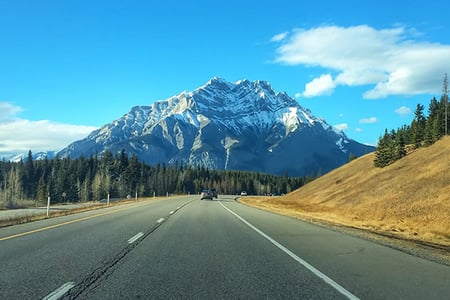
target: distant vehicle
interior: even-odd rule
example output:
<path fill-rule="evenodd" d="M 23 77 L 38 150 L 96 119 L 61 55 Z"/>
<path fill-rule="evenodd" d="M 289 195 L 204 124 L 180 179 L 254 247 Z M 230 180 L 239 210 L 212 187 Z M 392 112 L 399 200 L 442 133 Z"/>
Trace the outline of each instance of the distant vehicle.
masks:
<path fill-rule="evenodd" d="M 216 189 L 210 189 L 210 193 L 211 192 L 213 197 L 216 198 L 218 198 L 218 195 Z"/>
<path fill-rule="evenodd" d="M 247 192 L 246 191 L 242 191 L 241 194 L 241 196 L 247 196 Z"/>
<path fill-rule="evenodd" d="M 203 190 L 201 193 L 201 200 L 207 199 L 212 200 L 213 198 L 213 192 L 212 194 L 211 190 Z"/>

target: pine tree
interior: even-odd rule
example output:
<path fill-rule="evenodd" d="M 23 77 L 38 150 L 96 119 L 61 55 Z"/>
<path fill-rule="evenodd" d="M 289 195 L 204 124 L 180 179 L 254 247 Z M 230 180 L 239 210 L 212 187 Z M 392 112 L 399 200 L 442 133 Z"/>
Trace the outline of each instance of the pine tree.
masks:
<path fill-rule="evenodd" d="M 48 195 L 47 186 L 45 182 L 45 176 L 43 175 L 40 176 L 37 188 L 37 201 L 42 202 L 43 202 L 47 199 Z"/>
<path fill-rule="evenodd" d="M 395 161 L 400 159 L 406 155 L 406 146 L 404 137 L 406 133 L 406 129 L 402 128 L 397 131 L 393 130 L 389 133 L 386 128 L 384 135 L 379 138 L 378 144 L 375 153 L 374 166 L 381 168 L 390 164 Z"/>
<path fill-rule="evenodd" d="M 429 146 L 433 144 L 434 143 L 433 132 L 433 125 L 432 120 L 431 118 L 427 118 L 427 120 L 424 133 L 424 144 L 425 146 Z"/>
<path fill-rule="evenodd" d="M 392 159 L 392 156 L 390 152 L 389 145 L 389 135 L 386 128 L 383 136 L 379 138 L 377 146 L 375 153 L 374 165 L 381 168 L 389 164 Z"/>
<path fill-rule="evenodd" d="M 413 145 L 417 148 L 420 147 L 424 139 L 424 134 L 426 122 L 426 120 L 423 113 L 424 107 L 423 105 L 419 104 L 418 103 L 415 112 L 415 116 L 411 126 L 412 135 L 411 136 Z"/>
<path fill-rule="evenodd" d="M 125 173 L 125 183 L 127 187 L 127 194 L 134 194 L 137 190 L 137 185 L 140 180 L 140 175 L 141 173 L 140 168 L 140 164 L 136 155 L 133 154 L 129 161 L 126 169 L 124 173 Z"/>
<path fill-rule="evenodd" d="M 434 143 L 440 138 L 441 134 L 440 125 L 441 121 L 440 104 L 434 97 L 430 102 L 428 110 L 428 116 L 426 122 L 425 130 L 424 135 L 424 142 L 426 146 L 428 146 Z"/>
<path fill-rule="evenodd" d="M 399 130 L 398 129 L 395 140 L 395 154 L 394 159 L 397 160 L 401 159 L 402 158 L 406 155 L 406 152 L 405 143 L 403 131 Z"/>
<path fill-rule="evenodd" d="M 32 155 L 31 149 L 28 153 L 27 159 L 25 163 L 25 170 L 23 180 L 23 184 L 25 195 L 27 198 L 31 199 L 35 198 L 36 194 L 35 173 Z"/>

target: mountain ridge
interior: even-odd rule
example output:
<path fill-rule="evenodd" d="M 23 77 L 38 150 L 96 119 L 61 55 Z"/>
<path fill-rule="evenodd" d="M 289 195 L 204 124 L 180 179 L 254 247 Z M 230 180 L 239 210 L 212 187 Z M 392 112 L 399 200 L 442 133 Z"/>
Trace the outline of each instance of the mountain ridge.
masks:
<path fill-rule="evenodd" d="M 284 92 L 275 92 L 269 82 L 260 80 L 252 82 L 246 79 L 232 83 L 218 77 L 214 77 L 202 86 L 191 92 L 184 91 L 165 100 L 159 100 L 148 106 L 134 106 L 128 113 L 92 132 L 84 139 L 74 142 L 57 154 L 63 157 L 89 156 L 107 150 L 117 153 L 123 149 L 129 154 L 134 153 L 143 161 L 150 164 L 179 162 L 183 164 L 198 165 L 214 169 L 232 169 L 264 172 L 278 174 L 303 175 L 321 171 L 326 172 L 348 161 L 350 153 L 357 156 L 373 151 L 373 147 L 363 145 L 348 138 L 345 133 L 336 129 L 304 108 Z"/>

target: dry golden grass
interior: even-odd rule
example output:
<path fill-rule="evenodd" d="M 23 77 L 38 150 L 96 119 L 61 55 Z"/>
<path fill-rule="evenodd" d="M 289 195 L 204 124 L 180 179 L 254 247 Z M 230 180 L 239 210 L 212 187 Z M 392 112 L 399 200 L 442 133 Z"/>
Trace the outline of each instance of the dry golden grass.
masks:
<path fill-rule="evenodd" d="M 430 147 L 415 150 L 403 159 L 381 169 L 373 166 L 374 153 L 357 159 L 329 173 L 299 189 L 283 197 L 252 198 L 240 199 L 245 203 L 292 216 L 317 220 L 321 220 L 397 236 L 404 238 L 429 242 L 446 246 L 450 246 L 450 137 L 446 137 Z"/>

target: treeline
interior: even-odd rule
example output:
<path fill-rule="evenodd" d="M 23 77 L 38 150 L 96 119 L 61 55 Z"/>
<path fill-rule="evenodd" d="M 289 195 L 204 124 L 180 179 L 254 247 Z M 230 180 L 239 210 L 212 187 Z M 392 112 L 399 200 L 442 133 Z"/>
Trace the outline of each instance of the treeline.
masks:
<path fill-rule="evenodd" d="M 374 165 L 377 167 L 384 167 L 403 157 L 407 154 L 407 147 L 414 149 L 421 147 L 432 145 L 443 136 L 449 133 L 450 124 L 449 115 L 449 103 L 447 93 L 444 92 L 439 102 L 435 97 L 430 102 L 428 109 L 428 116 L 424 115 L 424 105 L 418 104 L 414 113 L 414 118 L 410 125 L 406 125 L 396 130 L 390 132 L 386 129 L 383 136 L 380 136 L 375 154 Z M 444 90 L 447 91 L 447 77 L 444 78 Z"/>
<path fill-rule="evenodd" d="M 77 159 L 62 158 L 48 159 L 33 161 L 31 150 L 24 162 L 0 162 L 0 202 L 0 206 L 13 207 L 21 200 L 32 200 L 38 202 L 45 202 L 50 195 L 52 203 L 59 202 L 82 202 L 109 198 L 114 198 L 163 196 L 169 194 L 196 194 L 205 188 L 214 188 L 221 194 L 235 194 L 245 191 L 249 194 L 259 195 L 267 193 L 278 194 L 287 193 L 299 187 L 312 180 L 313 176 L 292 178 L 288 176 L 279 176 L 250 172 L 210 170 L 206 168 L 185 166 L 177 164 L 168 166 L 161 164 L 154 166 L 149 166 L 139 161 L 135 155 L 128 157 L 124 151 L 115 156 L 110 152 L 104 152 L 101 156 L 81 157 Z"/>

